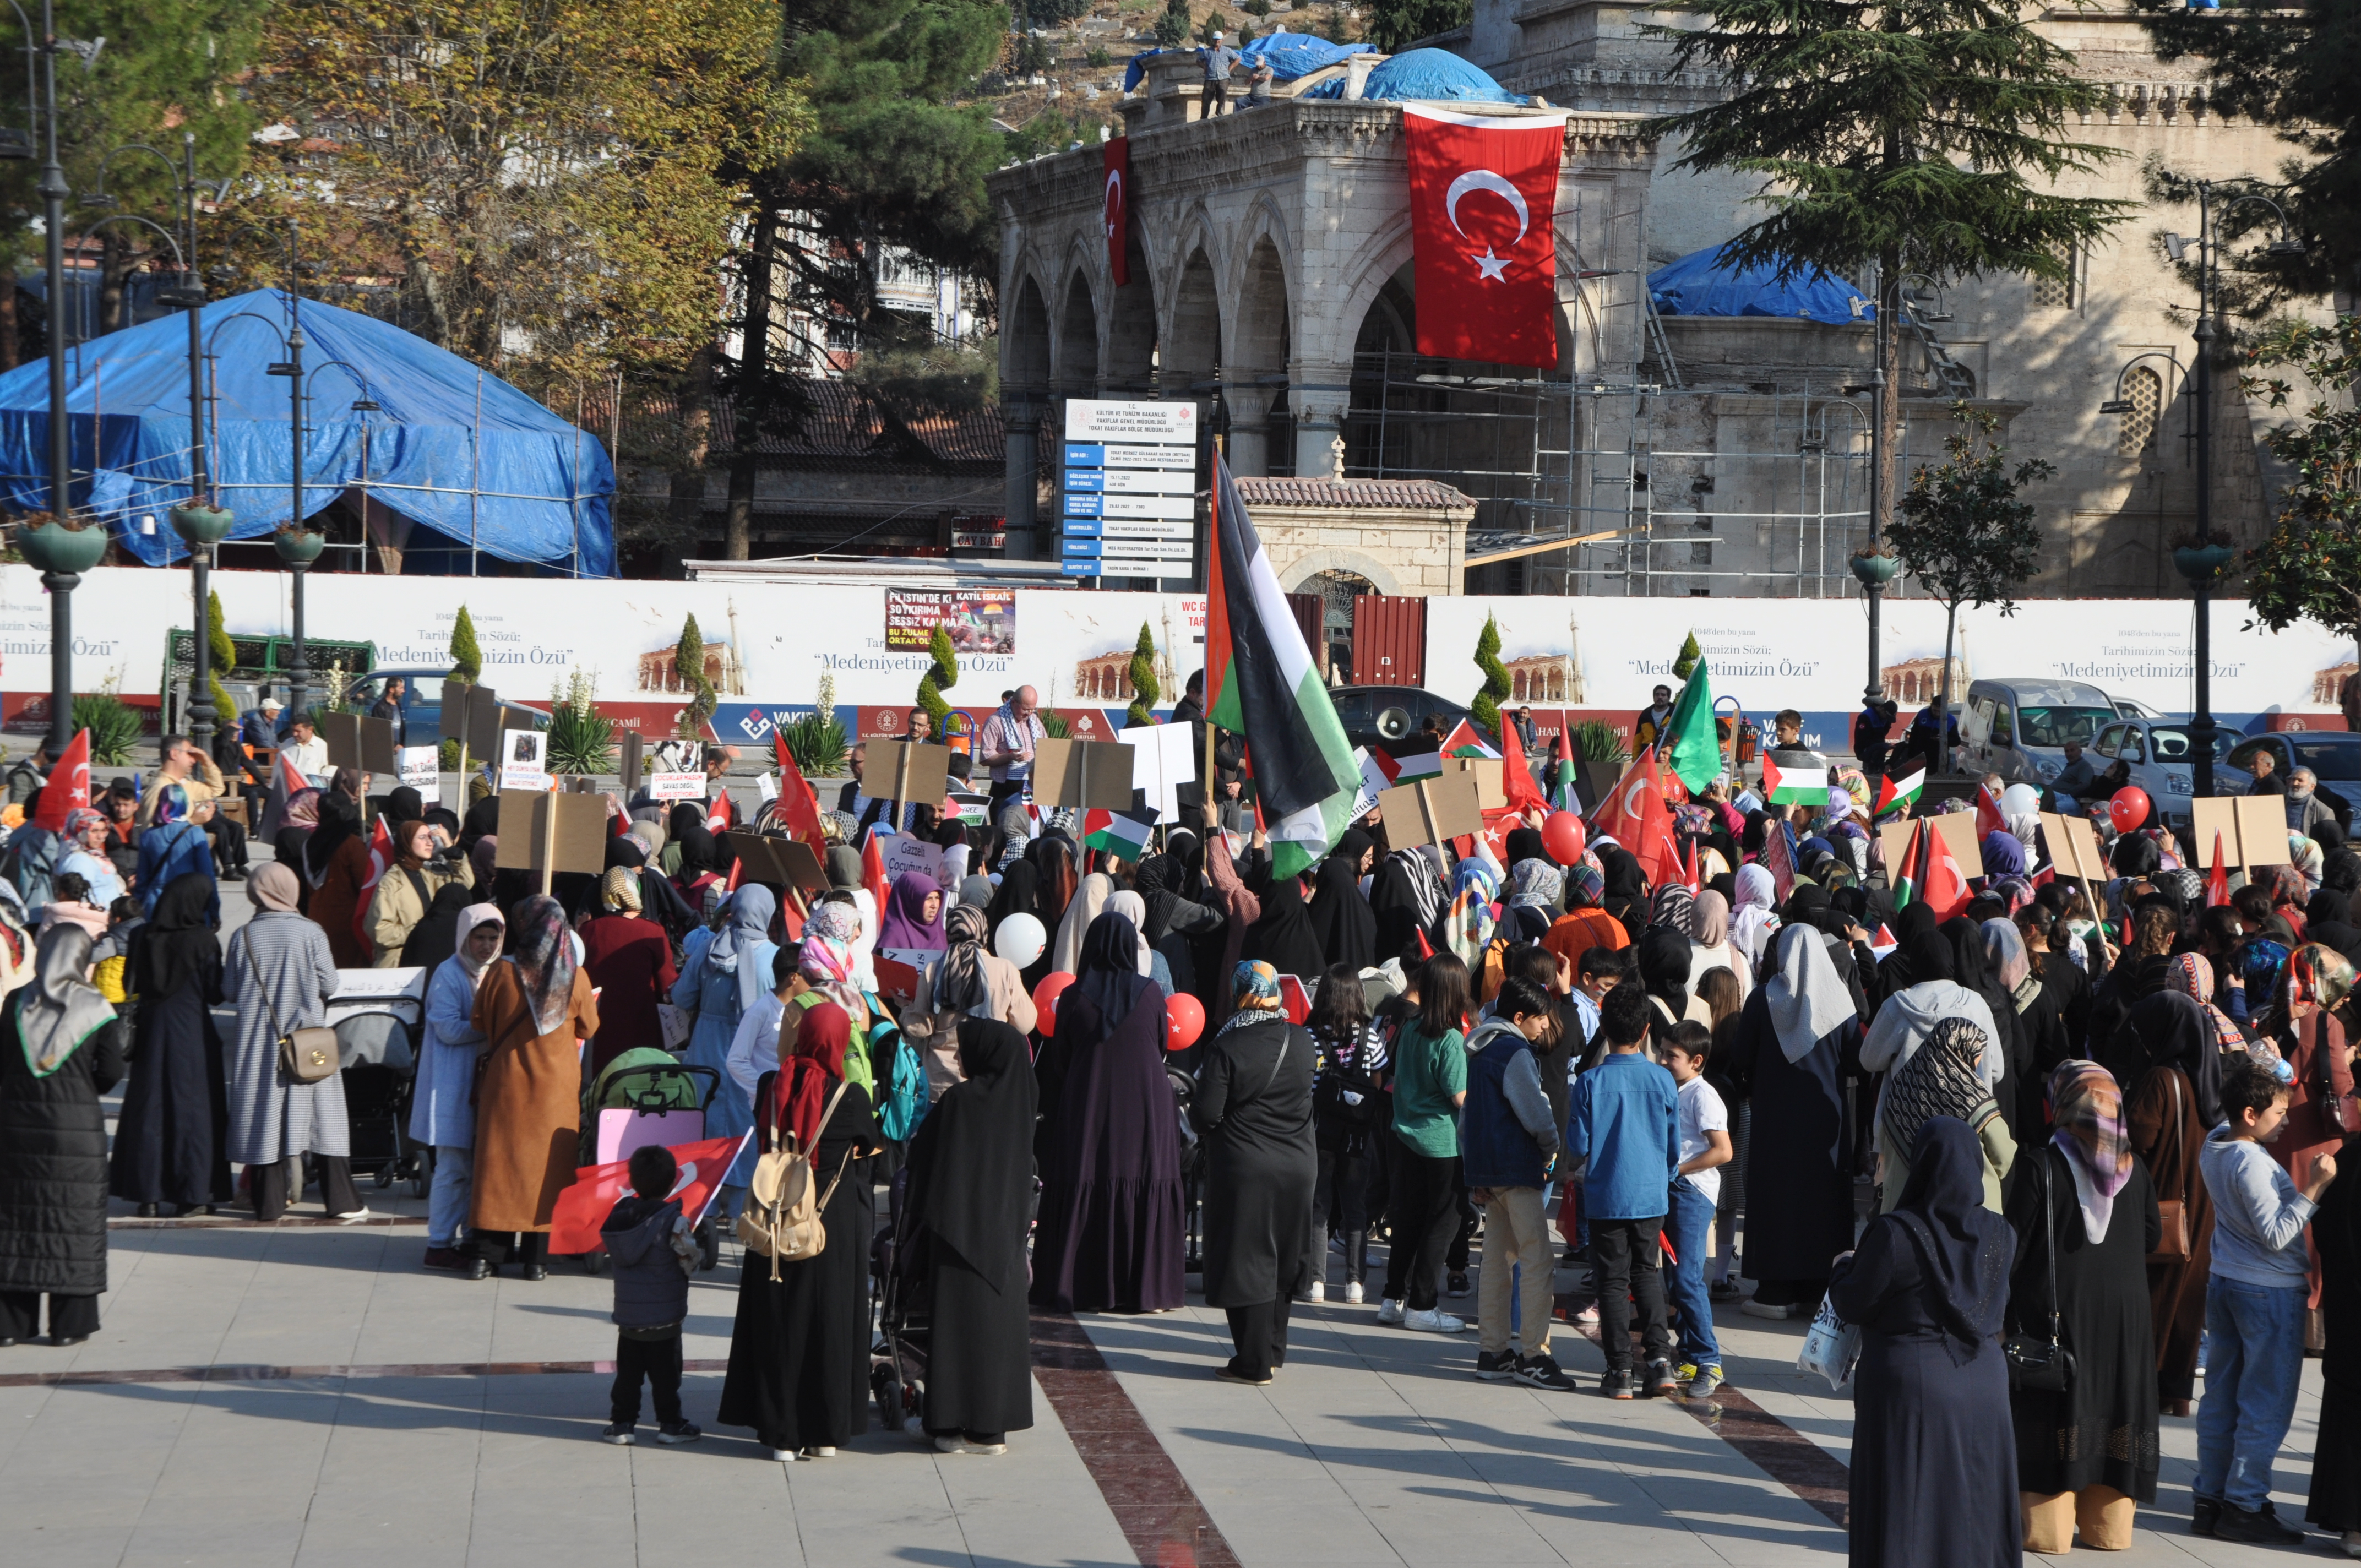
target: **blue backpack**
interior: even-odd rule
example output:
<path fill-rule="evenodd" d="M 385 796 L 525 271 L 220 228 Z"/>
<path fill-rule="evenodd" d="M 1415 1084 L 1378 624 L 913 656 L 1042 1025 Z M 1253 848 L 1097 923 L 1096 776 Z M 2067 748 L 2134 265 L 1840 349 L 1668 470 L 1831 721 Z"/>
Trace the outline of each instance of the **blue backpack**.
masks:
<path fill-rule="evenodd" d="M 930 1108 L 924 1064 L 917 1052 L 895 1025 L 882 1021 L 873 1025 L 869 1042 L 875 1117 L 884 1136 L 900 1144 L 910 1139 Z"/>

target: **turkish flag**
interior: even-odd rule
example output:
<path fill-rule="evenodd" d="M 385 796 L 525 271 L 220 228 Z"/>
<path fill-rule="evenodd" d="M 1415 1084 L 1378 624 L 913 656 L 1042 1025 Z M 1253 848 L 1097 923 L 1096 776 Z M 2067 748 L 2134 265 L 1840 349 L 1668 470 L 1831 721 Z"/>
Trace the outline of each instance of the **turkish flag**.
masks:
<path fill-rule="evenodd" d="M 1430 107 L 1404 105 L 1417 290 L 1417 348 L 1420 353 L 1452 359 L 1550 367 L 1558 364 L 1554 212 L 1566 115 L 1563 113 L 1510 117 L 1469 115 Z"/>
<path fill-rule="evenodd" d="M 1128 285 L 1126 262 L 1129 163 L 1128 137 L 1117 137 L 1103 144 L 1104 192 L 1104 217 L 1111 279 L 1117 287 Z"/>
<path fill-rule="evenodd" d="M 600 1230 L 617 1202 L 630 1189 L 628 1159 L 578 1168 L 575 1183 L 560 1192 L 553 1209 L 548 1251 L 557 1255 L 577 1255 L 601 1248 Z M 679 1170 L 669 1197 L 678 1200 L 692 1223 L 700 1219 L 745 1141 L 753 1135 L 750 1133 L 669 1147 Z"/>
<path fill-rule="evenodd" d="M 1942 836 L 1930 823 L 1922 830 L 1918 879 L 1912 896 L 1928 906 L 1938 924 L 1955 916 L 1970 900 L 1970 890 L 1960 866 Z"/>
<path fill-rule="evenodd" d="M 774 730 L 774 754 L 780 773 L 780 791 L 776 806 L 778 819 L 786 825 L 791 836 L 806 843 L 816 855 L 824 855 L 826 847 L 820 823 L 816 791 L 801 774 L 782 736 Z"/>
<path fill-rule="evenodd" d="M 1502 722 L 1502 782 L 1504 796 L 1510 808 L 1521 814 L 1530 810 L 1547 811 L 1547 803 L 1530 771 L 1516 724 L 1510 719 Z"/>
<path fill-rule="evenodd" d="M 1639 860 L 1652 884 L 1661 886 L 1669 870 L 1677 870 L 1677 860 L 1670 869 L 1662 863 L 1669 850 L 1669 815 L 1662 796 L 1662 783 L 1653 747 L 1643 750 L 1620 780 L 1613 794 L 1593 815 L 1596 830 L 1611 836 Z"/>
<path fill-rule="evenodd" d="M 48 775 L 33 824 L 55 833 L 63 833 L 70 812 L 91 807 L 89 731 L 85 729 L 78 731 Z"/>
<path fill-rule="evenodd" d="M 352 933 L 364 948 L 374 948 L 368 928 L 368 916 L 376 886 L 399 858 L 385 817 L 380 814 L 374 819 L 369 845 L 370 862 L 352 917 Z"/>

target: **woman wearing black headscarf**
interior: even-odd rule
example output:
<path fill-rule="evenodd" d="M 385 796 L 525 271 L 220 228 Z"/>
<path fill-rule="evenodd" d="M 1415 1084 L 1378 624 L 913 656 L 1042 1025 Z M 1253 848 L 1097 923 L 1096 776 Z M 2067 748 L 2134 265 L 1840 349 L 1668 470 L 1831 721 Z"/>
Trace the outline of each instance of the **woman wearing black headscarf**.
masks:
<path fill-rule="evenodd" d="M 2305 1519 L 2323 1530 L 2342 1533 L 2341 1548 L 2348 1557 L 2361 1556 L 2361 1135 L 2349 1135 L 2338 1157 L 2340 1174 L 2323 1196 L 2311 1225 L 2312 1244 L 2321 1271 L 2321 1309 L 2326 1340 L 2321 1364 L 2324 1386 Z"/>
<path fill-rule="evenodd" d="M 351 770 L 340 770 L 319 801 L 319 825 L 303 846 L 299 869 L 308 893 L 303 912 L 326 931 L 333 957 L 340 969 L 368 969 L 373 957 L 358 926 L 364 886 L 371 867 L 368 840 L 362 835 L 359 806 L 352 793 L 358 784 Z"/>
<path fill-rule="evenodd" d="M 722 883 L 722 851 L 702 818 L 692 809 L 688 820 L 676 820 L 665 850 L 679 850 L 677 867 L 672 880 L 684 906 L 703 918 L 709 890 L 719 890 Z"/>
<path fill-rule="evenodd" d="M 400 967 L 424 969 L 431 972 L 456 953 L 458 913 L 479 900 L 470 885 L 463 880 L 445 883 L 435 891 L 425 916 L 412 928 L 400 951 Z"/>
<path fill-rule="evenodd" d="M 1242 960 L 1268 962 L 1279 973 L 1308 978 L 1323 973 L 1329 963 L 1310 908 L 1305 905 L 1299 878 L 1275 878 L 1260 899 L 1261 915 L 1246 931 L 1239 956 Z"/>
<path fill-rule="evenodd" d="M 1310 908 L 1311 924 L 1325 963 L 1307 974 L 1319 974 L 1327 965 L 1346 964 L 1357 970 L 1377 963 L 1377 920 L 1359 889 L 1359 856 L 1352 852 L 1352 839 L 1360 839 L 1363 854 L 1367 854 L 1367 836 L 1348 830 L 1337 852 L 1321 861 L 1314 875 L 1314 894 Z"/>
<path fill-rule="evenodd" d="M 135 1014 L 131 1075 L 120 1112 L 111 1163 L 110 1191 L 151 1216 L 166 1202 L 183 1214 L 229 1201 L 232 1191 L 226 1149 L 227 1098 L 223 1049 L 210 1010 L 222 1002 L 222 947 L 204 913 L 214 890 L 212 878 L 192 872 L 165 886 L 151 916 L 132 937 L 126 974 L 127 990 L 140 1000 Z"/>
<path fill-rule="evenodd" d="M 1039 872 L 1038 913 L 1046 930 L 1054 936 L 1078 890 L 1080 882 L 1074 844 L 1060 833 L 1049 833 L 1034 840 L 1027 851 Z"/>
<path fill-rule="evenodd" d="M 1449 903 L 1439 861 L 1432 846 L 1419 846 L 1391 852 L 1375 869 L 1368 899 L 1376 922 L 1375 951 L 1391 957 L 1412 946 L 1417 937 L 1423 935 L 1439 949 L 1442 944 L 1434 938 L 1436 924 Z"/>
<path fill-rule="evenodd" d="M 1080 974 L 1058 999 L 1056 1031 L 1038 1059 L 1042 1115 L 1035 1146 L 1041 1185 L 1031 1299 L 1035 1305 L 1068 1311 L 1156 1311 L 1182 1305 L 1183 1203 L 1178 1109 L 1163 1060 L 1167 1034 L 1165 1001 L 1153 981 L 1138 972 L 1138 936 L 1127 917 L 1103 913 L 1085 932 Z"/>
<path fill-rule="evenodd" d="M 1686 1020 L 1711 1025 L 1710 1009 L 1686 989 L 1694 946 L 1689 937 L 1667 926 L 1653 926 L 1642 930 L 1638 944 L 1638 965 L 1641 981 L 1653 1003 L 1655 1026 L 1666 1032 Z"/>
<path fill-rule="evenodd" d="M 1849 1538 L 1851 1568 L 2015 1568 L 2022 1560 L 2017 1466 L 2007 1375 L 1996 1336 L 2006 1306 L 2015 1238 L 2005 1220 L 1982 1207 L 1982 1153 L 1974 1134 L 1956 1117 L 1936 1117 L 1919 1129 L 1910 1177 L 1896 1209 L 1870 1222 L 1854 1252 L 1840 1255 L 1833 1269 L 1828 1296 L 1839 1315 L 1864 1331 L 1856 1384 Z"/>
<path fill-rule="evenodd" d="M 1651 913 L 1646 900 L 1643 873 L 1636 858 L 1619 845 L 1604 844 L 1598 850 L 1604 875 L 1604 887 L 1599 904 L 1623 925 L 1635 945 L 1650 923 Z"/>
<path fill-rule="evenodd" d="M 1219 941 L 1224 918 L 1221 911 L 1183 895 L 1178 889 L 1187 873 L 1170 852 L 1148 856 L 1137 866 L 1133 888 L 1144 900 L 1147 919 L 1141 933 L 1153 951 L 1164 957 L 1177 991 L 1205 1000 L 1197 962 L 1202 938 L 1209 935 Z"/>
<path fill-rule="evenodd" d="M 647 864 L 647 854 L 641 839 L 626 832 L 607 839 L 604 861 L 605 869 L 625 868 L 636 871 L 642 914 L 664 928 L 667 941 L 676 950 L 688 933 L 700 923 L 696 914 L 687 906 L 670 880 Z"/>
<path fill-rule="evenodd" d="M 911 1145 L 901 1225 L 905 1246 L 898 1263 L 930 1316 L 931 1334 L 922 1422 L 939 1449 L 947 1453 L 1001 1452 L 1007 1432 L 1032 1427 L 1026 1252 L 1038 1089 L 1025 1037 L 1007 1023 L 969 1015 L 956 1028 L 961 1080 L 947 1090 L 919 1127 Z"/>
<path fill-rule="evenodd" d="M 486 836 L 497 836 L 499 829 L 499 800 L 497 795 L 488 795 L 470 804 L 462 821 L 456 846 L 462 859 L 471 856 L 476 843 Z"/>
<path fill-rule="evenodd" d="M 1947 945 L 1929 948 L 1927 943 L 1936 936 L 1938 924 L 1930 906 L 1916 901 L 1896 913 L 1890 926 L 1897 948 L 1879 961 L 1873 985 L 1867 988 L 1872 1014 L 1892 996 L 1923 981 L 1950 978 Z"/>
<path fill-rule="evenodd" d="M 2180 1202 L 2189 1243 L 2186 1257 L 2148 1262 L 2147 1285 L 2155 1343 L 2158 1398 L 2172 1413 L 2186 1414 L 2194 1397 L 2195 1374 L 2205 1321 L 2213 1220 L 2211 1195 L 2199 1166 L 2208 1131 L 2220 1122 L 2221 1059 L 2202 1005 L 2186 993 L 2168 990 L 2154 993 L 2136 1005 L 2101 1061 L 2122 1085 L 2130 1146 L 2148 1173 L 2158 1201 Z"/>

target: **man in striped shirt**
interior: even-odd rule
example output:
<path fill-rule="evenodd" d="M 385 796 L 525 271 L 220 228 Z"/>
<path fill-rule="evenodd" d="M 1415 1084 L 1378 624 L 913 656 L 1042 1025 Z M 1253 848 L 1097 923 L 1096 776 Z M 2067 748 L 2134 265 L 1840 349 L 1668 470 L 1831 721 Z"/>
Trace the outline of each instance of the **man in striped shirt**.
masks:
<path fill-rule="evenodd" d="M 1038 713 L 1038 693 L 1030 685 L 1020 686 L 982 726 L 978 743 L 979 760 L 989 768 L 992 782 L 991 808 L 995 814 L 1005 800 L 1022 795 L 1028 782 L 1038 741 L 1046 738 L 1046 730 Z"/>

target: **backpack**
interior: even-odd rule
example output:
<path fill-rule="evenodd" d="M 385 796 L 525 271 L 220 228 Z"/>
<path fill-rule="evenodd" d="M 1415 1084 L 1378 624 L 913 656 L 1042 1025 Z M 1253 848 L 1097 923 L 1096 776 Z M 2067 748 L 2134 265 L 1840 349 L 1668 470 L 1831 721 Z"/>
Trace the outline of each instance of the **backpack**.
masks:
<path fill-rule="evenodd" d="M 869 1038 L 872 1075 L 878 1074 L 882 1064 L 884 1080 L 871 1091 L 876 1102 L 876 1119 L 884 1136 L 899 1144 L 911 1137 L 930 1107 L 925 1069 L 917 1053 L 895 1025 L 881 1022 L 873 1027 Z"/>
<path fill-rule="evenodd" d="M 60 835 L 27 823 L 13 835 L 5 860 L 0 860 L 0 873 L 16 886 L 27 910 L 38 910 L 54 900 L 53 880 L 60 845 Z"/>
<path fill-rule="evenodd" d="M 802 1261 L 820 1255 L 828 1241 L 821 1215 L 851 1157 L 850 1149 L 826 1192 L 815 1194 L 816 1179 L 809 1158 L 792 1129 L 774 1124 L 752 1175 L 746 1202 L 736 1226 L 737 1236 L 749 1250 L 771 1258 L 771 1280 L 778 1282 L 780 1261 Z M 820 1124 L 823 1131 L 850 1084 L 842 1081 L 826 1106 Z"/>

